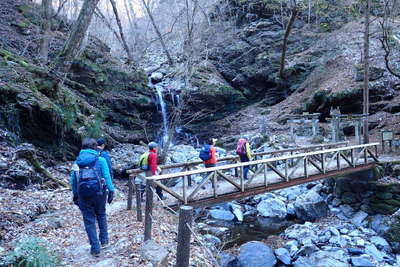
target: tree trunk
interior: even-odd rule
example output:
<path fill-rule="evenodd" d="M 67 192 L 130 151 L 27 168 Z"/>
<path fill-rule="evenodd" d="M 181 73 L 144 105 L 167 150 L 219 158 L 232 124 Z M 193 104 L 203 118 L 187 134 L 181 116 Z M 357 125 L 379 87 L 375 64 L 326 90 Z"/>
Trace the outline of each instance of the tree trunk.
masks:
<path fill-rule="evenodd" d="M 76 57 L 80 50 L 82 42 L 84 38 L 89 26 L 95 10 L 99 0 L 85 0 L 79 14 L 78 18 L 74 24 L 71 32 L 60 54 L 57 59 L 56 66 L 57 70 L 65 73 L 69 71 L 73 61 Z"/>
<path fill-rule="evenodd" d="M 280 78 L 284 79 L 285 58 L 286 57 L 287 43 L 289 35 L 298 12 L 297 7 L 297 5 L 295 4 L 292 9 L 291 16 L 289 20 L 288 24 L 286 28 L 283 40 L 283 44 L 281 56 L 279 74 Z"/>
<path fill-rule="evenodd" d="M 147 3 L 146 4 L 146 0 L 142 0 L 142 2 L 150 19 L 158 37 L 164 51 L 168 59 L 168 61 L 171 66 L 174 65 L 174 62 L 166 46 L 163 38 L 161 33 L 156 24 L 151 11 Z"/>
<path fill-rule="evenodd" d="M 110 0 L 117 23 L 119 29 L 120 35 L 122 42 L 124 48 L 127 54 L 128 60 L 128 65 L 131 65 L 133 62 L 133 57 L 128 45 L 125 38 L 123 31 L 122 25 L 119 17 L 117 8 L 115 0 Z"/>
<path fill-rule="evenodd" d="M 369 111 L 369 39 L 370 17 L 370 4 L 371 4 L 370 0 L 366 0 L 365 13 L 365 20 L 364 24 L 365 28 L 364 33 L 364 77 L 363 100 L 363 113 L 364 115 L 368 115 Z M 369 143 L 368 117 L 364 119 L 364 130 L 363 135 L 364 143 Z"/>
<path fill-rule="evenodd" d="M 48 60 L 49 48 L 50 38 L 51 24 L 51 20 L 52 14 L 51 16 L 52 6 L 52 0 L 42 0 L 41 8 L 42 16 L 42 23 L 41 27 L 42 29 L 41 34 L 41 38 L 39 51 L 40 59 L 42 63 L 46 64 Z"/>

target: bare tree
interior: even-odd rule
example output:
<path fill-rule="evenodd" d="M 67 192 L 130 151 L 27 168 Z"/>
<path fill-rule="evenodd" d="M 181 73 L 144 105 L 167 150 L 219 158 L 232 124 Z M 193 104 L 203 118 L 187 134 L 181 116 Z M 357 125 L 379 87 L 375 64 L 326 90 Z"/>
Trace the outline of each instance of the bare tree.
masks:
<path fill-rule="evenodd" d="M 371 0 L 365 0 L 365 10 L 364 33 L 364 75 L 363 98 L 363 114 L 368 116 L 369 110 L 369 46 L 370 42 L 369 38 L 370 24 L 370 10 Z M 363 126 L 364 130 L 363 135 L 364 143 L 369 143 L 368 117 L 364 119 L 364 124 Z"/>
<path fill-rule="evenodd" d="M 65 73 L 68 72 L 73 61 L 76 57 L 81 47 L 83 41 L 86 34 L 95 10 L 99 0 L 85 0 L 79 14 L 78 18 L 73 25 L 72 30 L 60 54 L 57 59 L 56 66 L 57 70 Z"/>
<path fill-rule="evenodd" d="M 41 34 L 40 47 L 39 49 L 40 59 L 43 63 L 47 63 L 48 59 L 49 50 L 49 46 L 51 33 L 51 23 L 52 15 L 51 17 L 52 5 L 52 0 L 42 0 L 41 7 L 42 17 Z"/>
<path fill-rule="evenodd" d="M 283 39 L 283 43 L 281 55 L 280 65 L 279 74 L 280 78 L 284 78 L 285 59 L 286 55 L 288 38 L 294 22 L 298 13 L 298 9 L 297 5 L 296 0 L 291 0 L 291 15 L 288 23 L 286 27 L 285 33 Z"/>
<path fill-rule="evenodd" d="M 133 63 L 133 57 L 129 47 L 126 41 L 122 26 L 121 20 L 120 20 L 116 4 L 115 0 L 110 0 L 117 23 L 119 29 L 120 35 L 121 40 L 124 48 L 127 54 L 128 60 L 128 65 L 134 64 Z"/>
<path fill-rule="evenodd" d="M 141 0 L 142 3 L 145 8 L 146 12 L 148 15 L 155 31 L 157 35 L 162 47 L 165 54 L 167 56 L 168 62 L 171 66 L 174 65 L 174 62 L 168 50 L 162 35 L 155 21 L 151 9 L 150 11 L 149 3 L 145 0 Z"/>
<path fill-rule="evenodd" d="M 384 58 L 386 68 L 390 74 L 400 79 L 400 72 L 395 70 L 391 63 L 391 56 L 393 45 L 393 43 L 400 43 L 400 41 L 393 32 L 393 26 L 396 15 L 397 17 L 399 5 L 397 0 L 385 0 L 383 4 L 384 14 L 382 18 L 379 22 L 381 29 L 381 35 L 379 39 L 381 43 L 383 49 L 385 53 Z"/>

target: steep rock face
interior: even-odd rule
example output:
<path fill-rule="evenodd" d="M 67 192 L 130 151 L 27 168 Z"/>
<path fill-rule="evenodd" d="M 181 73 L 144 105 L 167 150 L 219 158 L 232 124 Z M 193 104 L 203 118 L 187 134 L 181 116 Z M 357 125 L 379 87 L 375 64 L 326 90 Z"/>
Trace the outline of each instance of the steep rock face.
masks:
<path fill-rule="evenodd" d="M 51 73 L 47 67 L 36 65 L 36 53 L 38 42 L 29 41 L 39 31 L 40 19 L 36 9 L 22 1 L 15 1 L 5 0 L 1 5 L 8 10 L 9 16 L 5 16 L 0 19 L 2 35 L 0 53 L 0 126 L 12 131 L 16 136 L 15 141 L 21 141 L 26 140 L 53 153 L 58 158 L 71 157 L 79 150 L 81 136 L 96 136 L 104 135 L 112 145 L 118 142 L 139 142 L 145 135 L 142 126 L 145 121 L 155 122 L 156 111 L 152 93 L 147 85 L 147 78 L 143 71 L 129 70 L 122 70 L 116 60 L 111 57 L 109 48 L 99 40 L 90 37 L 88 44 L 80 57 L 75 60 L 69 73 L 63 83 L 58 83 L 55 75 Z M 60 31 L 61 22 L 56 22 L 52 38 L 52 48 L 50 52 L 50 61 L 54 60 L 66 39 L 67 33 Z M 24 31 L 15 25 L 11 20 L 23 21 Z M 157 128 L 150 123 L 148 127 L 150 134 Z"/>

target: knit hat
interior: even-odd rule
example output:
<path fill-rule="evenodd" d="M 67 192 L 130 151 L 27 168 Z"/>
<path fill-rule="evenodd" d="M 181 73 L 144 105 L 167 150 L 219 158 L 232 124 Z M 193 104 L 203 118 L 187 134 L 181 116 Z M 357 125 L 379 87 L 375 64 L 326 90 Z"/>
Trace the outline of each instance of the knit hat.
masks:
<path fill-rule="evenodd" d="M 153 149 L 159 146 L 158 145 L 156 142 L 150 142 L 148 145 L 149 149 Z"/>
<path fill-rule="evenodd" d="M 97 145 L 100 146 L 105 144 L 106 143 L 105 139 L 101 137 L 102 138 L 97 139 Z"/>

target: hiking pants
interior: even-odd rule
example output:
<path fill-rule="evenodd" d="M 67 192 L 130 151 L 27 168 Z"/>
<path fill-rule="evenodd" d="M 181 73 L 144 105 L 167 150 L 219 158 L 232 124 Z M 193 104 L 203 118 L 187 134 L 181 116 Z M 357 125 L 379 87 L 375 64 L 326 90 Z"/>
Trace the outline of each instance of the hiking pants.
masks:
<path fill-rule="evenodd" d="M 107 244 L 109 240 L 108 239 L 107 223 L 106 212 L 106 207 L 107 191 L 104 191 L 103 194 L 90 198 L 79 198 L 79 207 L 81 211 L 83 218 L 85 228 L 91 247 L 91 252 L 100 252 L 100 244 Z M 99 237 L 97 237 L 96 219 L 99 227 Z"/>
<path fill-rule="evenodd" d="M 249 179 L 247 178 L 250 167 L 251 166 L 244 166 L 243 169 L 243 176 L 245 180 Z M 243 162 L 248 162 L 250 161 L 247 157 L 246 155 L 241 156 L 243 155 L 240 156 L 240 161 Z"/>

